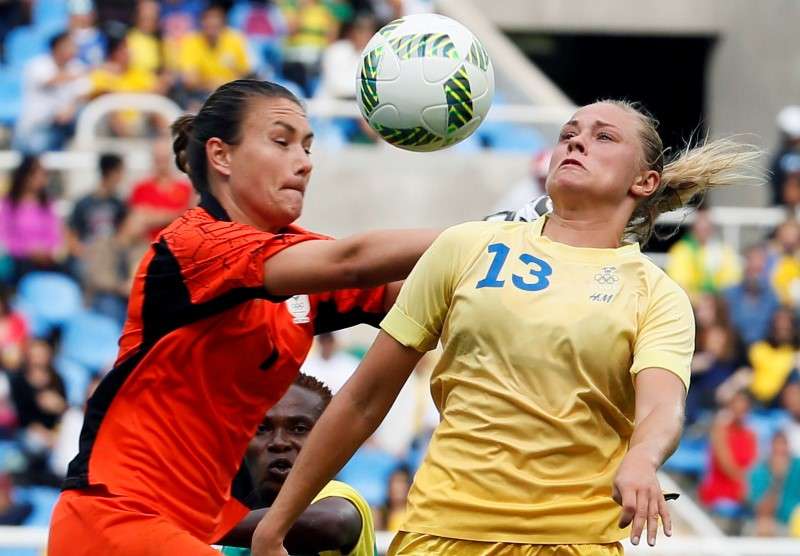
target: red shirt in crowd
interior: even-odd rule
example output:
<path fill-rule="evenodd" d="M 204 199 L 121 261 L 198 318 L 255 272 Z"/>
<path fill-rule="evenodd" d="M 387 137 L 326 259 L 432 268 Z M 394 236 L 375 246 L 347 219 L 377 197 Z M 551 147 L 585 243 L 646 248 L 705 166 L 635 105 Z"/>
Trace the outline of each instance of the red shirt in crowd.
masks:
<path fill-rule="evenodd" d="M 156 177 L 141 181 L 134 186 L 128 204 L 133 208 L 142 208 L 180 213 L 188 209 L 192 196 L 193 191 L 191 185 L 185 180 L 176 179 L 161 185 Z M 151 241 L 155 240 L 159 233 L 164 228 L 159 226 L 149 230 L 149 237 Z"/>

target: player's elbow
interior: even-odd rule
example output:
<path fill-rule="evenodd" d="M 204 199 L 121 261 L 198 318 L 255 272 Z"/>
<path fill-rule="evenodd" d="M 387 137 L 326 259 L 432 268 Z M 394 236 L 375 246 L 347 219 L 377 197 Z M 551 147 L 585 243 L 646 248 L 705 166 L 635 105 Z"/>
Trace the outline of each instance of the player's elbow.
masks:
<path fill-rule="evenodd" d="M 342 504 L 340 504 L 336 511 L 328 513 L 319 525 L 321 531 L 324 531 L 330 545 L 337 548 L 344 554 L 349 553 L 355 547 L 361 534 L 362 524 L 361 515 L 353 505 L 348 501 L 342 499 Z"/>

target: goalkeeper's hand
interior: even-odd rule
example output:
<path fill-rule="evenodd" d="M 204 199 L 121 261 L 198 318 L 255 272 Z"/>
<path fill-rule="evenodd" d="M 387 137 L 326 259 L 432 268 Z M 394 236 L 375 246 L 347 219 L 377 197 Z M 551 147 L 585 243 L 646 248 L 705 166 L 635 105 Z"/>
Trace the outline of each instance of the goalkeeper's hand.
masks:
<path fill-rule="evenodd" d="M 503 211 L 487 216 L 482 220 L 489 221 L 510 221 L 533 222 L 541 216 L 552 211 L 552 203 L 549 197 L 545 195 L 531 201 L 516 211 Z"/>

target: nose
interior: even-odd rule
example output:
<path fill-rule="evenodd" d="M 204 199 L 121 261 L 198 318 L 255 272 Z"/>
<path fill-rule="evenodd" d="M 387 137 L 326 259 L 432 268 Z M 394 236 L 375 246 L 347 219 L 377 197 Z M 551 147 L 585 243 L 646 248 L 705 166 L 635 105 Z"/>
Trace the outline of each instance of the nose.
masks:
<path fill-rule="evenodd" d="M 577 151 L 582 154 L 586 154 L 586 146 L 583 134 L 576 134 L 569 139 L 567 145 L 567 152 L 570 153 Z"/>
<path fill-rule="evenodd" d="M 289 451 L 292 447 L 292 444 L 287 434 L 281 430 L 276 430 L 267 445 L 267 450 L 274 453 L 280 453 Z"/>
<path fill-rule="evenodd" d="M 309 176 L 313 168 L 313 164 L 311 160 L 310 155 L 303 150 L 298 159 L 297 163 L 295 167 L 295 175 L 305 177 Z"/>

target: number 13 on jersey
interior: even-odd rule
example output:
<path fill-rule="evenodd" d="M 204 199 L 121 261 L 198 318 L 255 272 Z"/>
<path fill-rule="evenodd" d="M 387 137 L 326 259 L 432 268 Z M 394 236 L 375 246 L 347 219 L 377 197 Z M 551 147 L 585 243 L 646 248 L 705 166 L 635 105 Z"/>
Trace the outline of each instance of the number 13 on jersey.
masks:
<path fill-rule="evenodd" d="M 552 267 L 545 261 L 528 253 L 522 253 L 517 259 L 529 267 L 527 277 L 516 274 L 511 274 L 511 279 L 514 286 L 522 291 L 533 292 L 543 290 L 549 286 L 550 282 L 548 278 L 553 272 Z M 505 243 L 492 243 L 487 248 L 487 252 L 494 257 L 486 276 L 476 283 L 476 289 L 485 288 L 502 288 L 506 281 L 500 277 L 511 250 Z M 530 277 L 535 278 L 530 281 Z"/>

